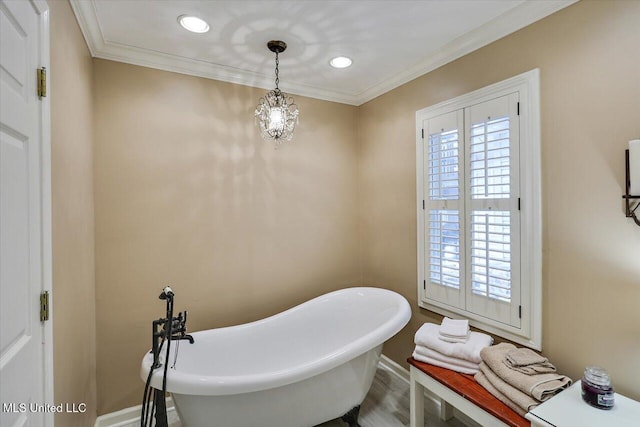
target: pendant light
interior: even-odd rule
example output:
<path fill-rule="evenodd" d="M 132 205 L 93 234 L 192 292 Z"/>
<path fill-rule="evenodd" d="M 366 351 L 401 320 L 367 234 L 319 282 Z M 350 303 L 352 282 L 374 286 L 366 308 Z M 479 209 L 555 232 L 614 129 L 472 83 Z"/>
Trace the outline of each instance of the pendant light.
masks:
<path fill-rule="evenodd" d="M 260 99 L 255 111 L 255 116 L 261 131 L 262 138 L 269 142 L 273 141 L 278 146 L 284 142 L 292 139 L 294 130 L 298 120 L 299 110 L 292 97 L 282 92 L 279 88 L 279 54 L 285 51 L 287 46 L 285 42 L 276 40 L 272 40 L 267 43 L 268 49 L 275 53 L 275 89 L 268 92 Z"/>

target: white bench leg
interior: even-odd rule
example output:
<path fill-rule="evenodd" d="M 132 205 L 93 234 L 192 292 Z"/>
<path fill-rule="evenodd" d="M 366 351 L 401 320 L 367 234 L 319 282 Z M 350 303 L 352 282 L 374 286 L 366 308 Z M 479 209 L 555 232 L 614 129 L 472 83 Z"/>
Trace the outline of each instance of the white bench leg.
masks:
<path fill-rule="evenodd" d="M 424 427 L 424 396 L 425 390 L 423 386 L 415 380 L 414 375 L 411 375 L 410 384 L 410 427 Z"/>
<path fill-rule="evenodd" d="M 440 419 L 444 421 L 447 421 L 454 417 L 454 407 L 443 399 L 440 399 Z"/>

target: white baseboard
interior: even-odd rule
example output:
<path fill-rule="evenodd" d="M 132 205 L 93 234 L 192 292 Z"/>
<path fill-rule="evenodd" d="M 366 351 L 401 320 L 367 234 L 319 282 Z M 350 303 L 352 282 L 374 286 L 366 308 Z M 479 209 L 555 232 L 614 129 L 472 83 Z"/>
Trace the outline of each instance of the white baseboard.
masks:
<path fill-rule="evenodd" d="M 379 366 L 389 371 L 407 383 L 409 383 L 410 374 L 408 370 L 388 357 L 383 354 L 382 353 L 379 362 Z"/>
<path fill-rule="evenodd" d="M 409 383 L 410 375 L 408 370 L 383 354 L 382 354 L 379 362 L 379 366 L 389 371 L 397 376 L 408 384 Z M 425 398 L 429 399 L 436 407 L 440 408 L 440 399 L 427 390 L 425 390 Z"/>
<path fill-rule="evenodd" d="M 138 405 L 133 407 L 127 408 L 114 412 L 102 415 L 96 419 L 94 427 L 139 427 L 140 423 L 140 417 L 142 405 Z M 166 401 L 168 419 L 170 423 L 174 420 L 178 420 L 177 414 L 171 398 L 169 397 Z"/>

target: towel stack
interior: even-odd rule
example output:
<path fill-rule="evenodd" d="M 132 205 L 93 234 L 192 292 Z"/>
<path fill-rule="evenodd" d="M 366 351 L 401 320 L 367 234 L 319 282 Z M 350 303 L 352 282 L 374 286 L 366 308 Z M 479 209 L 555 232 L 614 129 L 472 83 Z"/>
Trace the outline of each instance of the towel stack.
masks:
<path fill-rule="evenodd" d="M 509 407 L 523 416 L 540 403 L 548 399 L 571 385 L 573 380 L 565 376 L 557 374 L 556 369 L 546 358 L 526 348 L 516 348 L 513 344 L 501 343 L 481 350 L 480 354 L 482 361 L 479 366 L 479 371 L 475 376 L 476 381 Z"/>
<path fill-rule="evenodd" d="M 414 340 L 416 346 L 412 356 L 416 360 L 467 374 L 475 374 L 479 372 L 479 365 L 481 361 L 480 353 L 482 349 L 491 345 L 494 340 L 488 335 L 476 332 L 469 332 L 468 321 L 454 320 L 445 318 L 441 325 L 426 323 L 416 332 Z"/>

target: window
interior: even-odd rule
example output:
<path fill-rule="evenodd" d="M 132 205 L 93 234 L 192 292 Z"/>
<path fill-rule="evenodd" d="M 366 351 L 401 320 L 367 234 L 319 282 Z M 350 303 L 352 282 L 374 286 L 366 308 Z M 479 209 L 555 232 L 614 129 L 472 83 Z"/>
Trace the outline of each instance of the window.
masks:
<path fill-rule="evenodd" d="M 537 69 L 510 79 L 416 112 L 417 149 L 418 245 L 418 293 L 420 306 L 444 315 L 469 318 L 472 325 L 533 348 L 541 349 L 541 226 L 539 92 L 539 73 Z"/>

